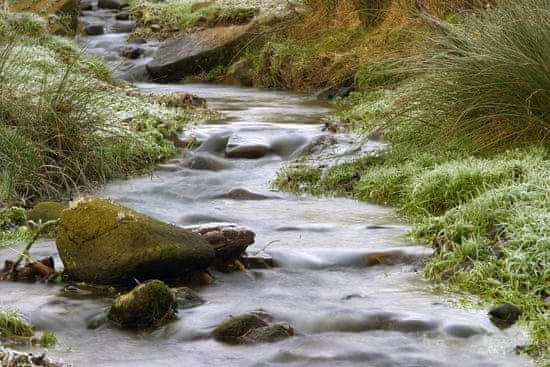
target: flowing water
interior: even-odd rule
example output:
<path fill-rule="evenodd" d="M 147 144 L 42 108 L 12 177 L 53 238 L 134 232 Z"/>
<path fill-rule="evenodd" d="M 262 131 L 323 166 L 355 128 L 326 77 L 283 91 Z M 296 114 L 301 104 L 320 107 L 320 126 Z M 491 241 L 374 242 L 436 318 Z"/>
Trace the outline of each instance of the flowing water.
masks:
<path fill-rule="evenodd" d="M 227 115 L 224 121 L 212 121 L 193 127 L 191 131 L 203 144 L 183 157 L 160 165 L 153 175 L 110 184 L 93 194 L 111 199 L 164 221 L 182 225 L 212 222 L 232 222 L 247 226 L 257 232 L 256 244 L 249 248 L 249 253 L 270 254 L 277 264 L 276 268 L 228 274 L 215 273 L 217 280 L 214 284 L 193 288 L 208 302 L 200 307 L 179 311 L 179 320 L 153 332 L 129 332 L 107 325 L 91 330 L 86 322 L 110 306 L 110 295 L 61 285 L 2 283 L 0 305 L 21 311 L 39 329 L 54 330 L 60 344 L 48 354 L 79 366 L 324 366 L 530 366 L 527 357 L 514 355 L 514 346 L 528 342 L 527 332 L 515 327 L 501 330 L 492 325 L 484 310 L 464 309 L 449 295 L 435 292 L 419 273 L 420 265 L 430 254 L 430 250 L 410 242 L 406 237 L 409 227 L 388 208 L 348 200 L 294 195 L 273 190 L 270 184 L 279 168 L 322 134 L 320 120 L 331 111 L 308 96 L 216 85 L 161 85 L 139 84 L 140 89 L 151 92 L 185 91 L 207 98 L 210 107 Z M 297 336 L 275 343 L 236 346 L 219 343 L 208 336 L 211 330 L 229 316 L 257 310 L 268 315 L 276 321 L 285 321 L 294 327 Z M 230 144 L 263 144 L 271 148 L 272 153 L 260 159 L 227 159 L 221 152 L 228 139 Z M 57 256 L 54 241 L 40 241 L 33 249 L 33 256 Z M 89 50 L 101 54 L 103 46 L 118 48 L 107 41 L 123 37 L 108 35 L 83 39 L 88 44 L 103 45 Z M 217 170 L 189 169 L 194 158 L 214 162 Z M 376 258 L 388 258 L 393 265 L 370 266 Z M 14 249 L 0 249 L 0 258 L 15 257 Z M 347 136 L 336 136 L 340 147 L 350 147 Z M 365 150 L 378 148 L 378 143 L 364 145 Z M 236 189 L 242 189 L 241 195 L 234 195 Z"/>

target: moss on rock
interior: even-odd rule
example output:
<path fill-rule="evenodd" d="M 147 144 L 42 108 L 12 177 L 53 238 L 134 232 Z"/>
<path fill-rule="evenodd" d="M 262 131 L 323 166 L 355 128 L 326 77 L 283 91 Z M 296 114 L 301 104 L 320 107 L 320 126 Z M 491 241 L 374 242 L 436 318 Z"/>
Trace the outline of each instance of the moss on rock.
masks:
<path fill-rule="evenodd" d="M 268 324 L 258 316 L 252 313 L 248 313 L 233 317 L 232 317 L 222 323 L 213 330 L 212 334 L 217 340 L 224 341 L 237 341 L 238 339 L 252 330 L 268 326 Z"/>
<path fill-rule="evenodd" d="M 26 213 L 27 220 L 37 223 L 40 221 L 45 222 L 52 220 L 56 220 L 60 218 L 62 211 L 68 207 L 60 203 L 49 201 L 44 201 L 37 204 L 31 209 L 29 209 Z"/>
<path fill-rule="evenodd" d="M 126 328 L 144 328 L 157 326 L 173 317 L 175 309 L 176 300 L 173 293 L 167 285 L 159 280 L 151 280 L 137 286 L 130 292 L 120 296 L 115 299 L 108 315 L 108 318 Z"/>
<path fill-rule="evenodd" d="M 162 222 L 106 200 L 90 197 L 78 201 L 62 212 L 59 224 L 57 239 L 57 247 L 65 268 L 66 275 L 75 280 L 104 284 L 116 284 L 129 283 L 136 279 L 140 280 L 173 278 L 189 272 L 202 270 L 208 267 L 214 259 L 214 249 L 200 236 L 182 228 Z"/>

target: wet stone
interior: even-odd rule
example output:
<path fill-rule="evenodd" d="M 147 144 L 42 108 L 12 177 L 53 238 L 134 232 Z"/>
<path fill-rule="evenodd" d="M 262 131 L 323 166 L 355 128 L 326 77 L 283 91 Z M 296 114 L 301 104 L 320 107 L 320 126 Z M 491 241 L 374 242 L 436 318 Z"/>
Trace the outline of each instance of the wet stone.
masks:
<path fill-rule="evenodd" d="M 517 306 L 512 304 L 502 304 L 491 309 L 488 313 L 492 322 L 499 327 L 505 327 L 513 325 L 519 318 L 522 313 L 521 309 Z"/>
<path fill-rule="evenodd" d="M 294 335 L 294 331 L 291 326 L 285 323 L 278 323 L 266 326 L 253 329 L 240 338 L 240 342 L 248 344 L 261 343 L 271 343 L 283 340 L 290 337 Z"/>
<path fill-rule="evenodd" d="M 186 287 L 181 287 L 173 289 L 174 294 L 178 308 L 183 309 L 193 308 L 201 305 L 207 302 L 190 288 Z"/>
<path fill-rule="evenodd" d="M 129 20 L 130 16 L 130 13 L 127 11 L 121 11 L 115 15 L 115 19 L 120 20 Z"/>
<path fill-rule="evenodd" d="M 467 325 L 452 325 L 445 327 L 444 332 L 448 335 L 459 338 L 468 338 L 473 336 L 488 333 L 484 329 L 479 327 Z"/>
<path fill-rule="evenodd" d="M 91 1 L 83 0 L 84 1 L 80 1 L 79 8 L 82 11 L 89 11 L 93 10 L 93 5 Z"/>
<path fill-rule="evenodd" d="M 220 160 L 213 157 L 205 156 L 197 156 L 184 161 L 183 166 L 195 170 L 219 171 L 224 170 L 230 168 L 230 166 L 224 162 Z"/>
<path fill-rule="evenodd" d="M 83 33 L 86 35 L 91 36 L 102 35 L 104 32 L 104 26 L 100 24 L 92 24 L 87 26 L 83 29 Z"/>
<path fill-rule="evenodd" d="M 125 328 L 147 328 L 161 325 L 174 317 L 176 300 L 174 293 L 161 281 L 156 280 L 151 280 L 137 286 L 130 292 L 115 299 L 108 315 L 109 320 L 113 321 Z"/>
<path fill-rule="evenodd" d="M 268 326 L 268 324 L 257 315 L 249 313 L 229 318 L 213 330 L 212 334 L 215 339 L 222 341 L 228 341 L 237 339 L 254 329 Z"/>
<path fill-rule="evenodd" d="M 98 0 L 98 6 L 99 8 L 110 9 L 120 9 L 128 4 L 126 0 Z"/>
<path fill-rule="evenodd" d="M 120 54 L 124 57 L 130 59 L 137 59 L 142 56 L 144 52 L 143 48 L 131 46 L 127 46 L 122 49 Z"/>
<path fill-rule="evenodd" d="M 238 188 L 230 191 L 224 194 L 214 196 L 215 199 L 222 199 L 243 200 L 264 200 L 274 198 L 269 196 L 264 195 L 255 193 L 242 188 Z"/>
<path fill-rule="evenodd" d="M 112 27 L 112 32 L 117 33 L 130 33 L 134 31 L 136 27 L 135 23 L 131 21 L 127 21 L 121 22 L 123 21 L 115 23 Z"/>
<path fill-rule="evenodd" d="M 229 158 L 246 159 L 256 159 L 261 158 L 267 155 L 270 151 L 270 147 L 265 145 L 259 144 L 253 145 L 246 145 L 228 146 L 225 152 L 225 156 Z"/>

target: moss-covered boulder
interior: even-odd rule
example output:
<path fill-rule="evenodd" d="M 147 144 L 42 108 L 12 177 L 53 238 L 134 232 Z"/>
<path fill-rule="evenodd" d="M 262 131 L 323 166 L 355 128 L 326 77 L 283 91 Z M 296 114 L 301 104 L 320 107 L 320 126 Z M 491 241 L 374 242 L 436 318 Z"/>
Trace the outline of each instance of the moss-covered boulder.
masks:
<path fill-rule="evenodd" d="M 240 342 L 248 344 L 263 343 L 271 343 L 283 340 L 293 335 L 293 329 L 289 325 L 278 323 L 250 330 L 247 334 L 243 335 L 239 340 Z"/>
<path fill-rule="evenodd" d="M 125 328 L 147 328 L 161 325 L 174 317 L 176 301 L 174 294 L 166 284 L 159 280 L 151 280 L 137 286 L 130 292 L 116 298 L 113 303 L 108 314 L 109 319 Z"/>
<path fill-rule="evenodd" d="M 276 342 L 285 339 L 294 335 L 294 331 L 292 327 L 286 323 L 273 323 L 269 324 L 259 316 L 253 313 L 247 313 L 235 317 L 231 317 L 213 330 L 212 335 L 218 341 L 234 344 L 250 344 Z"/>
<path fill-rule="evenodd" d="M 238 341 L 238 339 L 252 330 L 255 329 L 268 326 L 268 324 L 261 318 L 257 315 L 250 313 L 234 316 L 236 317 L 231 317 L 222 323 L 213 330 L 212 335 L 215 339 L 222 341 Z"/>
<path fill-rule="evenodd" d="M 27 220 L 37 223 L 40 221 L 45 222 L 59 219 L 63 210 L 67 208 L 67 206 L 56 202 L 47 201 L 37 203 L 32 209 L 29 209 L 26 213 Z"/>
<path fill-rule="evenodd" d="M 106 200 L 90 197 L 79 200 L 62 212 L 58 227 L 57 246 L 67 276 L 74 280 L 100 284 L 118 284 L 131 283 L 136 279 L 141 281 L 151 279 L 168 279 L 180 276 L 190 272 L 204 270 L 212 263 L 215 255 L 213 248 L 199 235 L 185 229 L 162 222 Z"/>

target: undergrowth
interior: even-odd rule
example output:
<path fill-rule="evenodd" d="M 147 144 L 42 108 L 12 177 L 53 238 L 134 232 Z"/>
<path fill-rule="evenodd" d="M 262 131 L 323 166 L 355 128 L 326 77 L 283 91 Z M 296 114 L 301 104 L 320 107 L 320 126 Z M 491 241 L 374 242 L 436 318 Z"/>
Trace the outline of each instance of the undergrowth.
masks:
<path fill-rule="evenodd" d="M 40 197 L 57 197 L 113 178 L 131 174 L 150 167 L 154 162 L 173 156 L 176 152 L 173 143 L 166 139 L 171 133 L 182 130 L 193 117 L 191 114 L 162 106 L 152 100 L 119 88 L 112 84 L 106 67 L 97 60 L 84 57 L 71 41 L 47 34 L 45 21 L 40 17 L 29 14 L 0 13 L 0 20 L 0 170 L 0 203 L 11 205 L 29 203 Z"/>
<path fill-rule="evenodd" d="M 434 255 L 423 271 L 427 278 L 446 283 L 451 290 L 477 294 L 483 306 L 505 303 L 517 304 L 523 311 L 521 322 L 531 330 L 532 344 L 521 347 L 545 366 L 549 358 L 550 320 L 547 316 L 550 278 L 550 201 L 549 93 L 547 44 L 550 40 L 550 0 L 531 0 L 521 3 L 503 0 L 498 7 L 471 14 L 461 12 L 459 22 L 454 18 L 447 22 L 423 14 L 435 30 L 427 51 L 412 56 L 399 65 L 376 69 L 366 74 L 375 80 L 384 75 L 397 76 L 398 83 L 380 83 L 378 87 L 336 103 L 342 110 L 336 118 L 362 133 L 378 133 L 392 146 L 354 162 L 323 168 L 289 165 L 278 174 L 275 184 L 282 189 L 325 195 L 343 195 L 357 199 L 397 207 L 397 212 L 414 224 L 411 236 L 417 241 L 434 247 Z"/>
<path fill-rule="evenodd" d="M 170 0 L 164 1 L 142 0 L 130 0 L 129 4 L 131 13 L 139 28 L 135 33 L 141 37 L 155 34 L 163 36 L 167 36 L 172 32 L 176 32 L 194 27 L 208 27 L 247 23 L 255 17 L 257 12 L 255 8 L 226 8 L 194 0 Z"/>

